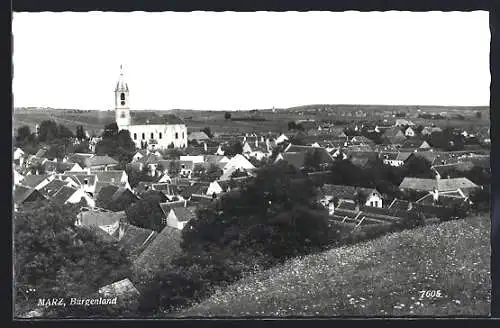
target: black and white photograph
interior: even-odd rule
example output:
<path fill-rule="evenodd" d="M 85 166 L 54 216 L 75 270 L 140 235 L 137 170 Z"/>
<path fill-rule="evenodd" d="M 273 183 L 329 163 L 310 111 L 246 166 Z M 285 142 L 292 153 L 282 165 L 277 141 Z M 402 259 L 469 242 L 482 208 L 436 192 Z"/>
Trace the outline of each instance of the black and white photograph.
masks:
<path fill-rule="evenodd" d="M 16 320 L 122 318 L 134 319 L 223 318 L 406 317 L 490 316 L 491 293 L 490 34 L 488 11 L 452 12 L 355 12 L 265 12 L 170 12 L 92 12 L 13 12 L 12 17 L 12 208 L 13 316 Z"/>

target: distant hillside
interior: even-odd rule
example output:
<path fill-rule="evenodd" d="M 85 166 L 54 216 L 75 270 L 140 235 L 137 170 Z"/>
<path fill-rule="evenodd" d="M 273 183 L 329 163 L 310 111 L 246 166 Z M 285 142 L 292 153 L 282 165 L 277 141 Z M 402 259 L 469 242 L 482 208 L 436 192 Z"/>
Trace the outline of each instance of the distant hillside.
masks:
<path fill-rule="evenodd" d="M 220 291 L 205 301 L 182 312 L 176 316 L 316 316 L 393 316 L 416 315 L 435 316 L 458 315 L 488 315 L 490 310 L 490 217 L 485 215 L 390 234 L 377 239 L 353 246 L 337 248 L 326 252 L 297 259 L 271 269 L 251 275 Z M 440 290 L 443 295 L 439 298 L 419 299 L 421 290 Z"/>
<path fill-rule="evenodd" d="M 330 111 L 356 111 L 360 110 L 369 111 L 401 111 L 405 112 L 421 110 L 422 111 L 482 111 L 489 110 L 489 106 L 424 106 L 414 105 L 410 106 L 406 105 L 353 105 L 331 104 L 313 104 L 309 105 L 305 105 L 287 108 L 283 110 L 290 111 L 307 111 L 319 109 Z"/>

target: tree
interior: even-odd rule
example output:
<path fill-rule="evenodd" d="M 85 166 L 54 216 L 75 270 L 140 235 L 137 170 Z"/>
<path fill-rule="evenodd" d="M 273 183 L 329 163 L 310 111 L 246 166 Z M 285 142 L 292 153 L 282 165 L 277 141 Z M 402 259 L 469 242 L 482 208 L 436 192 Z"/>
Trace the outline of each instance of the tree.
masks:
<path fill-rule="evenodd" d="M 40 123 L 38 136 L 38 140 L 42 142 L 46 142 L 51 141 L 58 138 L 59 136 L 59 131 L 58 126 L 56 122 L 52 120 L 45 120 Z"/>
<path fill-rule="evenodd" d="M 204 166 L 198 163 L 194 165 L 193 171 L 193 175 L 194 177 L 199 178 L 205 174 L 206 172 L 206 170 Z"/>
<path fill-rule="evenodd" d="M 166 196 L 162 193 L 158 191 L 148 191 L 142 195 L 141 199 L 129 206 L 126 210 L 127 220 L 132 224 L 140 227 L 157 231 L 161 231 L 165 225 L 161 222 L 164 216 L 159 204 L 167 200 Z"/>
<path fill-rule="evenodd" d="M 307 152 L 304 159 L 304 167 L 308 170 L 312 170 L 312 171 L 321 169 L 322 160 L 320 152 L 316 149 L 314 149 Z"/>
<path fill-rule="evenodd" d="M 223 173 L 221 168 L 214 164 L 210 164 L 203 174 L 200 176 L 200 180 L 203 181 L 208 182 L 212 182 L 218 179 L 222 176 Z"/>
<path fill-rule="evenodd" d="M 83 126 L 80 125 L 76 127 L 76 138 L 80 140 L 85 140 L 86 138 L 85 132 Z"/>
<path fill-rule="evenodd" d="M 431 164 L 426 158 L 419 156 L 411 155 L 405 163 L 403 167 L 406 172 L 406 176 L 410 177 L 423 178 L 434 178 L 435 174 L 433 174 L 431 168 Z"/>
<path fill-rule="evenodd" d="M 297 129 L 297 125 L 295 121 L 289 121 L 288 124 L 288 129 L 289 131 L 293 131 L 293 130 Z"/>
<path fill-rule="evenodd" d="M 234 141 L 225 146 L 224 153 L 227 156 L 234 156 L 243 152 L 243 146 L 241 142 L 239 141 Z"/>
<path fill-rule="evenodd" d="M 213 135 L 210 128 L 208 127 L 206 127 L 202 129 L 202 133 L 203 131 L 211 140 L 213 137 Z"/>
<path fill-rule="evenodd" d="M 119 131 L 118 132 L 118 127 L 116 123 L 112 123 L 105 125 L 105 127 L 102 136 L 104 138 L 109 137 L 113 137 L 117 135 Z"/>
<path fill-rule="evenodd" d="M 477 111 L 476 114 L 475 113 L 477 119 L 481 119 L 482 117 L 482 113 L 479 111 Z"/>
<path fill-rule="evenodd" d="M 174 177 L 178 175 L 180 172 L 181 171 L 180 162 L 176 160 L 174 160 L 169 163 L 168 173 L 170 177 Z"/>
<path fill-rule="evenodd" d="M 77 295 L 87 295 L 94 292 L 99 288 L 105 285 L 124 278 L 129 275 L 130 264 L 127 252 L 115 241 L 103 238 L 102 232 L 86 227 L 75 227 L 74 222 L 80 205 L 57 205 L 52 203 L 42 202 L 21 208 L 15 215 L 14 238 L 14 284 L 17 295 L 16 300 L 16 312 L 36 308 L 38 297 L 49 298 L 68 298 Z M 31 297 L 24 297 L 25 291 L 30 288 L 35 290 Z"/>
<path fill-rule="evenodd" d="M 19 146 L 33 141 L 34 137 L 33 133 L 31 131 L 29 126 L 25 125 L 23 125 L 17 129 L 16 142 Z"/>
<path fill-rule="evenodd" d="M 225 120 L 230 120 L 231 118 L 231 113 L 227 112 L 225 112 L 224 116 Z"/>

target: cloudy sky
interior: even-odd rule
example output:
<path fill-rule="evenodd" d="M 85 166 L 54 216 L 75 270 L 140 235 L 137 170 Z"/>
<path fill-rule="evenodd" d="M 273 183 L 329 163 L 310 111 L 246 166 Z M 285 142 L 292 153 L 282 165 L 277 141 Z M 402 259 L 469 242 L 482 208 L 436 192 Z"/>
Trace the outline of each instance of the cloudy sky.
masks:
<path fill-rule="evenodd" d="M 113 91 L 121 63 L 130 89 L 130 100 L 132 109 L 188 109 L 229 110 L 296 106 L 308 104 L 477 105 L 489 105 L 489 33 L 488 12 L 448 13 L 377 12 L 369 13 L 349 12 L 221 13 L 142 13 L 15 13 L 13 20 L 14 105 L 108 110 L 114 107 Z"/>

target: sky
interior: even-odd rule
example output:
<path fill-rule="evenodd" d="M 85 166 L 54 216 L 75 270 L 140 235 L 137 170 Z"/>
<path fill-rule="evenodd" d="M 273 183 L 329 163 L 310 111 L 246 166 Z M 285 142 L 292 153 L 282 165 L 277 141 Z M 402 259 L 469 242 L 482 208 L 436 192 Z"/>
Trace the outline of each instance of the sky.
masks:
<path fill-rule="evenodd" d="M 133 110 L 150 109 L 250 110 L 275 107 L 280 108 L 312 104 L 434 105 L 467 106 L 487 106 L 489 102 L 490 75 L 489 70 L 489 17 L 487 11 L 465 12 L 391 12 L 225 12 L 103 13 L 99 12 L 81 13 L 13 13 L 13 98 L 15 107 L 25 106 L 108 110 L 114 107 L 114 89 L 122 63 L 125 77 L 130 89 L 130 105 Z"/>

